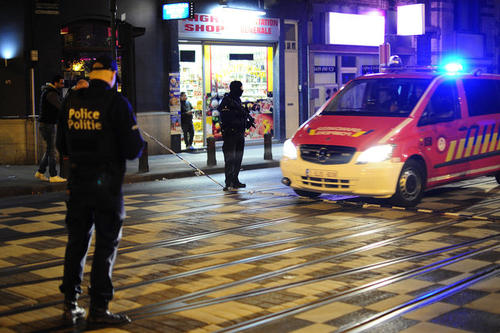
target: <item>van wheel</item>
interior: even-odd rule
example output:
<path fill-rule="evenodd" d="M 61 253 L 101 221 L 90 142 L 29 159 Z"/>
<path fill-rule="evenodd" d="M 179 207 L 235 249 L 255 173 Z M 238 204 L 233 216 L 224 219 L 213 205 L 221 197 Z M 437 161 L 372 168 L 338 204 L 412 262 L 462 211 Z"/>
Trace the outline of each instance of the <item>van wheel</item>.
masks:
<path fill-rule="evenodd" d="M 322 194 L 320 193 L 307 191 L 303 190 L 293 189 L 296 194 L 302 197 L 315 198 L 319 197 Z"/>
<path fill-rule="evenodd" d="M 498 171 L 495 175 L 496 180 L 499 185 L 500 183 L 500 171 Z"/>
<path fill-rule="evenodd" d="M 420 201 L 424 192 L 424 174 L 421 163 L 414 160 L 410 160 L 405 163 L 398 179 L 396 193 L 392 196 L 390 200 L 393 204 L 408 207 L 417 205 Z"/>

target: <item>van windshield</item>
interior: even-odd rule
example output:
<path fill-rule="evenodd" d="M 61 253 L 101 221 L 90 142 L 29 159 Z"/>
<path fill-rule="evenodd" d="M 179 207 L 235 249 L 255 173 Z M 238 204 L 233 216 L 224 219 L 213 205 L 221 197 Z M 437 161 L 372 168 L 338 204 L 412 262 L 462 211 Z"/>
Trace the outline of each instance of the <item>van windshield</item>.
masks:
<path fill-rule="evenodd" d="M 407 117 L 410 113 L 430 83 L 431 79 L 393 78 L 381 78 L 379 79 L 362 79 L 353 81 L 343 89 L 339 93 L 325 108 L 321 113 L 325 115 L 369 116 L 392 117 Z"/>

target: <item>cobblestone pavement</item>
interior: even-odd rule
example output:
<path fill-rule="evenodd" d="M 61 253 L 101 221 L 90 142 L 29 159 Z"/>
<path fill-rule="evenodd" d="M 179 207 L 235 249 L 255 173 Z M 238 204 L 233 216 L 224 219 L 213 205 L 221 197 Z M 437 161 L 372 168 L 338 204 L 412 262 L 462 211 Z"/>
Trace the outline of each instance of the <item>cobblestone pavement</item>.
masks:
<path fill-rule="evenodd" d="M 133 323 L 117 328 L 104 328 L 98 332 L 333 332 L 498 332 L 500 327 L 500 188 L 493 178 L 480 178 L 429 192 L 417 209 L 404 209 L 358 199 L 344 200 L 331 196 L 323 196 L 318 200 L 298 198 L 280 184 L 268 184 L 267 188 L 228 194 L 208 188 L 162 193 L 139 193 L 126 196 L 127 219 L 113 278 L 117 290 L 110 310 L 129 314 Z M 61 319 L 62 295 L 58 292 L 66 239 L 64 224 L 65 205 L 60 197 L 49 202 L 32 202 L 0 207 L 0 332 L 60 331 L 73 332 L 86 330 L 84 320 L 75 328 L 65 327 Z M 86 290 L 80 304 L 87 306 Z M 87 273 L 83 285 L 89 285 Z M 91 265 L 91 250 L 87 268 Z"/>

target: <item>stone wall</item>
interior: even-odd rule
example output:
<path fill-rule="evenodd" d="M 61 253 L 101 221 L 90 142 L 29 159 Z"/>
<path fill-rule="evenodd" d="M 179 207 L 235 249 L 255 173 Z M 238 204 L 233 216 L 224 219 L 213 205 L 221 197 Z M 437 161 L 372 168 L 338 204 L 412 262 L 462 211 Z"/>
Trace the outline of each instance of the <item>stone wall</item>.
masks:
<path fill-rule="evenodd" d="M 38 130 L 36 144 L 38 148 L 35 155 L 35 146 L 33 120 L 31 119 L 2 119 L 0 122 L 0 164 L 11 164 L 15 165 L 30 164 L 36 164 L 41 158 L 43 143 Z"/>
<path fill-rule="evenodd" d="M 170 117 L 170 113 L 166 112 L 142 112 L 137 114 L 137 121 L 140 129 L 145 131 L 152 136 L 165 145 L 169 147 L 171 146 Z M 152 140 L 143 134 L 143 138 L 148 142 L 148 155 L 158 155 L 167 154 L 168 152 L 157 143 Z"/>

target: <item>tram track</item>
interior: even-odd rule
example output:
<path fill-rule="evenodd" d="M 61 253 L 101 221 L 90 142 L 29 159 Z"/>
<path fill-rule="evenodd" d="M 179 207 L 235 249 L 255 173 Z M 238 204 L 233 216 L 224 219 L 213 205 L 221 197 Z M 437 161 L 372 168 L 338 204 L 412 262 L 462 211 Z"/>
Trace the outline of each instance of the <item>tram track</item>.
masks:
<path fill-rule="evenodd" d="M 164 303 L 146 306 L 127 311 L 125 312 L 135 318 L 133 319 L 141 319 L 153 316 L 163 315 L 218 304 L 261 295 L 306 285 L 343 276 L 358 274 L 366 271 L 370 271 L 407 261 L 444 253 L 482 243 L 494 239 L 498 239 L 500 234 L 471 241 L 465 242 L 427 251 L 422 253 L 404 256 L 350 269 L 290 283 L 272 287 L 256 289 L 227 296 L 218 297 L 187 304 L 184 302 L 205 296 L 210 293 L 203 293 L 194 298 L 178 297 L 169 301 Z M 482 247 L 477 254 L 484 253 L 484 249 L 491 250 L 500 247 L 500 242 L 496 244 Z M 471 253 L 476 250 L 471 250 L 465 253 Z"/>
<path fill-rule="evenodd" d="M 474 284 L 478 283 L 484 280 L 500 275 L 500 265 L 490 268 L 485 271 L 481 271 L 473 275 L 460 280 L 450 285 L 447 285 L 437 289 L 425 295 L 416 298 L 402 304 L 396 306 L 376 315 L 370 317 L 356 324 L 341 328 L 334 332 L 346 332 L 355 333 L 365 331 L 393 318 L 415 310 L 423 306 L 429 305 L 449 296 L 459 292 Z"/>
<path fill-rule="evenodd" d="M 179 245 L 194 241 L 230 234 L 237 231 L 242 231 L 256 229 L 262 227 L 295 221 L 296 219 L 300 219 L 328 214 L 346 208 L 346 206 L 341 206 L 333 210 L 317 212 L 303 215 L 297 218 L 295 217 L 279 218 L 248 225 L 207 232 L 201 233 L 193 235 L 169 240 L 165 240 L 134 246 L 119 248 L 119 254 L 151 249 L 159 247 L 165 247 Z M 12 275 L 29 271 L 48 268 L 60 265 L 63 263 L 64 258 L 53 259 L 53 260 L 7 267 L 0 270 L 0 276 Z M 410 223 L 414 221 L 405 218 L 396 221 L 397 224 L 404 223 Z M 318 200 L 308 201 L 310 200 L 299 203 L 305 205 L 318 203 Z M 87 258 L 92 259 L 94 254 L 89 254 Z M 373 224 L 366 224 L 360 228 L 364 227 L 378 223 L 374 222 Z M 429 216 L 424 216 L 416 219 L 425 219 Z M 283 207 L 291 205 L 287 204 L 285 205 L 280 205 L 277 207 Z M 350 206 L 350 209 L 358 207 L 356 206 Z M 354 230 L 361 227 L 354 226 Z M 337 230 L 342 232 L 342 229 Z M 179 260 L 177 258 L 173 260 Z"/>
<path fill-rule="evenodd" d="M 216 333 L 236 332 L 240 332 L 244 330 L 261 326 L 270 322 L 288 317 L 329 304 L 369 291 L 419 275 L 430 272 L 465 259 L 472 258 L 477 255 L 487 252 L 500 247 L 500 244 L 492 246 L 487 246 L 477 250 L 468 252 L 464 254 L 460 254 L 453 257 L 400 273 L 371 282 L 358 287 L 351 288 L 345 291 L 304 304 L 286 309 L 272 314 L 262 316 L 235 324 L 231 326 L 216 331 Z M 496 265 L 491 271 L 495 271 L 495 275 L 500 270 L 500 266 Z"/>
<path fill-rule="evenodd" d="M 179 210 L 167 212 L 160 212 L 142 213 L 142 217 L 140 221 L 131 220 L 127 220 L 126 227 L 130 227 L 154 222 L 152 221 L 148 221 L 148 216 L 155 216 L 159 214 L 166 217 L 172 215 L 187 214 L 209 210 L 214 210 L 223 207 L 225 203 L 215 204 L 210 204 Z M 53 229 L 28 233 L 20 234 L 13 238 L 12 236 L 4 236 L 0 235 L 0 243 L 7 241 L 11 241 L 36 237 L 50 236 L 51 237 L 64 235 L 67 233 L 66 228 L 62 227 Z M 261 207 L 258 209 L 271 209 L 279 207 L 293 206 L 297 205 L 308 204 L 307 202 L 302 202 L 298 203 L 297 202 L 280 205 Z M 250 204 L 255 202 L 268 200 L 268 197 L 263 197 L 261 198 L 245 199 L 239 202 L 245 204 L 248 202 Z M 181 198 L 183 199 L 176 199 L 176 201 L 182 201 L 187 199 Z M 61 221 L 63 221 L 65 217 L 61 217 Z M 129 205 L 133 207 L 133 203 Z M 314 202 L 320 202 L 319 200 Z"/>
<path fill-rule="evenodd" d="M 170 240 L 154 242 L 147 245 L 143 244 L 138 246 L 120 249 L 119 254 L 152 249 L 158 247 L 165 247 L 178 245 L 209 238 L 230 234 L 236 231 L 241 231 L 255 229 L 261 227 L 296 221 L 304 218 L 324 215 L 326 211 L 321 211 L 295 217 L 279 218 L 267 221 L 244 226 L 229 228 Z M 131 266 L 115 266 L 115 272 L 122 270 L 146 266 L 153 264 L 159 264 L 206 257 L 211 255 L 236 251 L 242 251 L 242 247 L 218 251 L 211 253 L 185 256 L 185 258 L 181 257 L 170 258 L 163 260 L 153 259 L 140 264 L 135 264 Z M 21 265 L 5 268 L 0 271 L 0 276 L 4 276 L 22 273 L 62 265 L 64 258 L 59 258 L 58 261 L 43 262 L 39 264 Z M 408 223 L 408 220 L 401 219 L 384 227 L 378 227 L 372 230 L 346 236 L 343 239 L 352 238 L 362 236 L 367 232 L 374 233 L 389 229 L 393 226 L 399 224 Z M 347 231 L 354 231 L 378 225 L 380 221 L 334 230 L 337 234 Z M 316 234 L 299 237 L 295 237 L 299 240 L 324 236 L 324 234 Z M 274 246 L 280 244 L 286 243 L 289 239 L 269 242 L 269 246 Z M 319 245 L 319 242 L 307 244 L 307 246 L 297 247 L 297 250 Z M 342 239 L 322 240 L 323 243 L 330 243 L 336 241 L 342 241 Z M 258 243 L 253 246 L 249 246 L 249 248 L 262 248 Z M 1 288 L 11 287 L 15 284 L 10 285 L 0 285 Z M 92 259 L 93 255 L 89 255 L 87 259 Z M 43 279 L 44 283 L 50 279 Z M 39 279 L 37 282 L 43 281 Z"/>
<path fill-rule="evenodd" d="M 397 241 L 405 238 L 446 227 L 462 222 L 465 219 L 455 219 L 455 220 L 419 230 L 378 242 L 369 244 L 330 256 L 310 261 L 306 263 L 291 266 L 271 272 L 262 274 L 242 280 L 210 288 L 204 291 L 203 294 L 207 294 L 219 290 L 243 284 L 273 277 L 303 267 L 331 260 L 352 254 L 380 247 Z M 142 282 L 115 287 L 116 291 L 119 291 L 142 286 L 190 276 L 242 263 L 247 263 L 274 257 L 284 254 L 318 245 L 318 242 L 314 245 L 310 244 L 307 246 L 300 246 L 261 255 L 233 261 L 227 263 L 209 266 L 163 277 Z M 403 219 L 400 220 L 384 227 L 381 227 L 355 234 L 348 235 L 330 240 L 325 243 L 339 242 L 349 238 L 359 237 L 363 235 L 374 233 L 389 229 L 394 227 L 394 225 L 407 223 L 410 221 Z M 43 303 L 33 306 L 23 307 L 16 309 L 12 309 L 13 313 L 21 312 L 50 306 L 61 303 L 62 301 L 57 302 Z M 193 293 L 186 296 L 182 296 L 184 301 L 190 298 L 202 296 L 200 293 Z M 421 216 L 414 221 L 422 220 L 427 217 Z M 174 299 L 169 301 L 179 301 L 182 299 Z M 0 316 L 8 315 L 0 312 Z"/>
<path fill-rule="evenodd" d="M 171 258 L 166 262 L 173 261 L 186 260 L 198 258 L 202 258 L 204 256 L 209 256 L 217 253 L 207 253 L 205 254 L 201 254 L 189 256 L 185 256 L 185 258 L 179 257 L 181 258 Z M 426 212 L 432 215 L 442 216 L 446 216 L 450 212 L 438 211 L 433 211 L 431 212 Z M 332 211 L 322 211 L 317 214 L 310 214 L 313 215 L 323 215 L 327 214 L 332 213 Z M 314 201 L 304 200 L 304 204 L 315 204 L 321 201 Z M 336 211 L 348 208 L 349 205 L 341 205 L 340 208 L 336 208 L 333 212 Z M 189 237 L 181 237 L 185 243 L 197 240 L 189 239 Z M 461 221 L 453 221 L 454 223 L 458 223 L 464 220 L 466 218 L 475 218 L 470 216 L 467 216 L 462 219 L 459 215 L 458 217 Z M 303 238 L 304 239 L 316 237 L 316 235 L 308 235 Z M 229 249 L 228 252 L 233 251 L 238 251 L 242 248 L 236 248 L 234 249 Z M 351 205 L 350 209 L 351 208 L 359 208 L 359 204 L 356 205 Z M 185 299 L 183 300 L 177 300 L 174 302 L 181 302 L 189 299 Z M 143 265 L 148 265 L 155 262 L 147 262 Z M 284 207 L 290 205 L 278 205 L 277 207 Z M 275 207 L 265 207 L 262 209 L 271 209 Z M 281 245 L 286 242 L 285 240 L 280 240 Z M 26 311 L 35 309 L 33 307 L 29 307 Z M 52 304 L 60 304 L 62 301 L 59 301 Z M 405 223 L 411 223 L 407 218 Z M 185 198 L 175 199 L 176 200 L 185 200 Z M 422 217 L 424 219 L 429 217 L 429 215 Z M 423 230 L 418 233 L 429 232 Z M 277 245 L 275 244 L 269 243 L 269 246 Z M 194 272 L 192 275 L 199 274 L 198 272 Z M 365 207 L 373 207 L 373 205 L 368 205 Z M 172 212 L 172 214 L 176 214 L 179 212 Z M 346 252 L 345 256 L 351 254 Z M 297 205 L 297 202 L 294 202 L 293 205 Z M 157 281 L 148 282 L 149 283 L 154 283 Z M 195 297 L 200 297 L 203 295 L 198 295 Z M 251 199 L 259 201 L 262 199 L 256 200 L 258 199 Z M 172 246 L 170 245 L 161 245 L 164 246 Z M 361 206 L 365 206 L 364 202 Z M 123 267 L 123 269 L 127 269 L 127 267 Z M 4 314 L 0 313 L 0 317 Z M 494 235 L 495 238 L 499 235 Z M 148 250 L 152 247 L 147 247 Z M 379 244 L 378 244 L 378 246 L 384 246 Z M 379 223 L 378 221 L 373 224 Z M 134 285 L 129 288 L 135 287 Z M 298 218 L 304 218 L 303 216 Z M 239 226 L 234 228 L 240 228 Z M 217 237 L 216 235 L 211 237 Z M 116 289 L 119 290 L 124 290 L 122 289 Z M 174 239 L 170 241 L 175 241 Z M 315 243 L 316 245 L 320 243 Z M 0 275 L 2 274 L 0 270 Z M 181 278 L 185 276 L 180 276 Z M 214 290 L 210 292 L 217 291 Z M 454 217 L 457 217 L 455 214 Z M 343 253 L 340 254 L 344 255 Z M 212 206 L 214 205 L 209 205 Z M 263 222 L 266 223 L 268 222 Z M 255 227 L 258 228 L 260 227 Z M 340 230 L 342 229 L 337 229 Z M 230 233 L 232 232 L 227 232 Z M 410 236 L 405 236 L 408 237 Z M 363 251 L 365 250 L 360 250 Z M 219 251 L 214 251 L 217 252 Z M 255 259 L 258 260 L 260 259 Z M 213 268 L 216 269 L 218 268 Z M 264 277 L 267 278 L 269 277 Z M 191 298 L 194 299 L 196 298 Z"/>
<path fill-rule="evenodd" d="M 153 242 L 139 245 L 120 248 L 118 251 L 119 254 L 150 249 L 158 247 L 162 247 L 178 245 L 194 241 L 230 234 L 237 231 L 242 231 L 260 228 L 261 227 L 275 225 L 285 223 L 295 219 L 303 218 L 304 214 L 300 217 L 294 217 L 278 218 L 250 224 L 218 230 L 199 233 L 191 236 L 186 236 L 178 238 Z M 13 266 L 2 268 L 0 270 L 0 276 L 10 275 L 38 269 L 48 268 L 62 264 L 63 257 L 46 261 L 38 262 Z M 313 217 L 313 216 L 326 214 L 326 210 L 305 215 L 305 217 Z M 318 203 L 316 201 L 306 202 L 301 203 L 305 205 Z M 94 254 L 89 254 L 86 258 L 91 259 Z M 288 204 L 273 207 L 284 207 L 292 204 Z M 341 208 L 336 208 L 331 210 L 337 211 Z"/>

